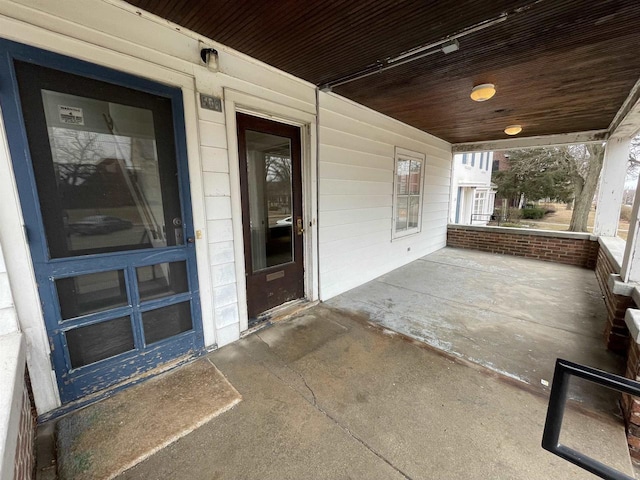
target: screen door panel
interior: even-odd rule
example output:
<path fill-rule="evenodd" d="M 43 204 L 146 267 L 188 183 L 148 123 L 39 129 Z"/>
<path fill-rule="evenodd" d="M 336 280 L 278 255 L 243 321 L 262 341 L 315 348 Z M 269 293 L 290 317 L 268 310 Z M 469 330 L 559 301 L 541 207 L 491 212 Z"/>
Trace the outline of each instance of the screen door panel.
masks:
<path fill-rule="evenodd" d="M 10 137 L 10 143 L 29 154 L 21 160 L 13 155 L 19 190 L 61 398 L 64 404 L 112 386 L 175 358 L 201 351 L 203 344 L 185 148 L 181 91 L 110 70 L 37 50 L 44 66 L 19 59 L 9 60 L 16 79 L 11 95 L 3 90 L 3 100 L 13 94 L 21 108 L 13 114 L 23 127 L 26 148 L 21 148 L 19 136 Z M 21 45 L 18 50 L 35 51 Z"/>

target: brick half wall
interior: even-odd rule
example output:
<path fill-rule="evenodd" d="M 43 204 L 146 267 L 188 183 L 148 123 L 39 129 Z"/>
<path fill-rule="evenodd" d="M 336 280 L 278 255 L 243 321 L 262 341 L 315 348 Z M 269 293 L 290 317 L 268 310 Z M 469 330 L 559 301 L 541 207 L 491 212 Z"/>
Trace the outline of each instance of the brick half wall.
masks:
<path fill-rule="evenodd" d="M 33 478 L 35 462 L 34 449 L 35 425 L 35 417 L 29 394 L 29 389 L 25 374 L 26 368 L 26 354 L 25 345 L 21 333 L 16 332 L 11 334 L 0 336 L 0 479 L 27 480 Z"/>
<path fill-rule="evenodd" d="M 621 404 L 626 424 L 627 438 L 630 454 L 634 462 L 640 463 L 640 399 L 627 394 L 622 394 Z M 630 379 L 640 381 L 640 353 L 638 345 L 635 341 L 631 341 L 628 351 L 627 366 L 625 376 Z"/>
<path fill-rule="evenodd" d="M 599 245 L 597 239 L 588 233 L 538 231 L 501 227 L 454 225 L 449 225 L 447 232 L 447 246 L 472 249 L 486 252 L 517 256 L 595 269 L 598 255 Z"/>
<path fill-rule="evenodd" d="M 34 477 L 35 463 L 34 449 L 35 433 L 35 419 L 30 398 L 26 384 L 23 390 L 18 433 L 15 456 L 14 480 L 29 480 Z"/>
<path fill-rule="evenodd" d="M 621 272 L 617 261 L 608 250 L 606 246 L 601 246 L 598 253 L 595 271 L 596 277 L 600 287 L 607 310 L 607 319 L 603 334 L 608 349 L 618 353 L 625 354 L 629 345 L 629 331 L 625 321 L 625 314 L 627 309 L 635 306 L 632 297 L 615 294 L 611 287 L 610 276 Z"/>

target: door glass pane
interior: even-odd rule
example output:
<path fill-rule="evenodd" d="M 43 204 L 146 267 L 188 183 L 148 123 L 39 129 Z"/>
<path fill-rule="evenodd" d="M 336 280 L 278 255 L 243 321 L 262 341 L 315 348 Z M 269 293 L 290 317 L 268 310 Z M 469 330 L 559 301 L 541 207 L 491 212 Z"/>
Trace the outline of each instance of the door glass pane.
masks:
<path fill-rule="evenodd" d="M 112 308 L 129 305 L 125 282 L 124 271 L 120 270 L 111 271 L 82 275 L 74 277 L 56 279 L 55 284 L 58 295 L 62 319 L 68 319 Z"/>
<path fill-rule="evenodd" d="M 55 179 L 55 192 L 38 185 L 41 204 L 53 196 L 60 200 L 60 208 L 52 211 L 43 209 L 48 215 L 61 216 L 55 223 L 65 229 L 66 245 L 58 246 L 49 241 L 50 253 L 53 258 L 91 253 L 111 252 L 138 248 L 167 246 L 167 229 L 173 229 L 174 225 L 166 225 L 153 115 L 151 110 L 48 90 L 41 90 Z M 48 238 L 54 233 L 47 231 Z"/>
<path fill-rule="evenodd" d="M 108 358 L 134 349 L 134 340 L 129 316 L 73 329 L 66 332 L 66 337 L 72 368 L 76 368 Z"/>
<path fill-rule="evenodd" d="M 153 343 L 190 330 L 192 329 L 191 311 L 189 302 L 184 302 L 141 313 L 144 330 L 146 344 Z"/>
<path fill-rule="evenodd" d="M 187 271 L 185 262 L 172 262 L 140 267 L 136 269 L 140 298 L 143 301 L 176 294 L 188 291 Z"/>
<path fill-rule="evenodd" d="M 246 144 L 251 242 L 253 272 L 293 261 L 293 229 L 294 221 L 292 209 L 292 168 L 290 139 L 284 137 L 252 131 L 246 131 Z"/>

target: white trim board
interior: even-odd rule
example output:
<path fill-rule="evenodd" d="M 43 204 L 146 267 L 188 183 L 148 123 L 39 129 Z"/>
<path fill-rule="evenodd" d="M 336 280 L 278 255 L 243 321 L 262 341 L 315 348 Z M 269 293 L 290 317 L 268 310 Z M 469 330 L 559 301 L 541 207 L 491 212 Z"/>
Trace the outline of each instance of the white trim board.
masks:
<path fill-rule="evenodd" d="M 608 130 L 596 130 L 592 131 L 578 132 L 553 135 L 503 139 L 499 140 L 462 143 L 457 143 L 452 145 L 452 151 L 454 154 L 459 153 L 464 153 L 488 151 L 498 151 L 525 148 L 532 148 L 571 144 L 582 143 L 605 143 L 609 136 Z"/>

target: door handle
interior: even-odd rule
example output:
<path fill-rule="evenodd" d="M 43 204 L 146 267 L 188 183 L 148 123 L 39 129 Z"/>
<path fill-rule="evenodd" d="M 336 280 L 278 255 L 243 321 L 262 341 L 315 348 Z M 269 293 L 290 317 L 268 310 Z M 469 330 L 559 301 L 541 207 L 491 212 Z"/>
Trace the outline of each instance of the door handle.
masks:
<path fill-rule="evenodd" d="M 297 217 L 296 222 L 296 231 L 297 235 L 301 236 L 304 232 L 303 224 L 302 219 L 301 217 Z"/>
<path fill-rule="evenodd" d="M 184 244 L 184 235 L 183 226 L 181 218 L 177 217 L 175 218 L 172 221 L 174 228 L 175 245 L 180 245 Z"/>

